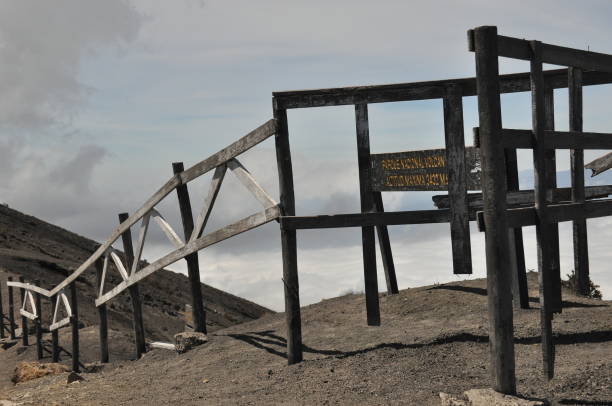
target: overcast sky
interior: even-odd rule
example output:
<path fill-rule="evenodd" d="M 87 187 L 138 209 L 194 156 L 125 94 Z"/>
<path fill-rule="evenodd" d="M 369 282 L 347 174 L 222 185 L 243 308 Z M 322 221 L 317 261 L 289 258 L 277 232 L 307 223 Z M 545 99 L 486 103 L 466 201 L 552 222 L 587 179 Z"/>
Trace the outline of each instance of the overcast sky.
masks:
<path fill-rule="evenodd" d="M 280 90 L 405 82 L 474 76 L 473 54 L 467 51 L 466 30 L 481 25 L 497 25 L 500 34 L 612 53 L 612 4 L 608 1 L 573 2 L 567 1 L 334 1 L 196 1 L 58 0 L 51 2 L 0 0 L 0 202 L 102 242 L 116 226 L 118 212 L 136 210 L 171 174 L 171 162 L 183 161 L 188 168 L 271 118 L 271 92 Z M 359 211 L 354 115 L 353 106 L 288 111 L 298 214 L 326 214 Z M 200 252 L 202 281 L 281 311 L 283 302 L 278 224 L 273 223 Z M 302 304 L 307 304 L 345 292 L 364 290 L 359 229 L 298 232 L 299 264 Z M 442 104 L 436 101 L 379 104 L 370 106 L 371 140 L 373 153 L 443 147 Z M 390 227 L 400 288 L 453 280 L 448 224 Z M 588 222 L 592 277 L 608 298 L 612 297 L 612 274 L 607 267 L 612 239 L 609 218 Z M 260 210 L 258 204 L 228 175 L 207 232 Z M 273 196 L 279 197 L 272 141 L 268 141 L 239 158 Z M 585 90 L 585 130 L 609 132 L 612 128 L 609 110 L 610 85 Z M 529 128 L 531 123 L 529 94 L 504 96 L 502 100 L 505 127 Z M 428 192 L 384 193 L 387 210 L 433 209 Z M 150 261 L 173 249 L 161 233 L 152 226 L 145 255 Z M 472 229 L 474 278 L 485 275 L 483 235 Z M 563 275 L 572 269 L 571 231 L 568 224 L 561 225 Z M 476 98 L 464 98 L 466 141 L 471 144 L 471 128 L 477 125 Z M 567 91 L 556 90 L 556 128 L 567 129 Z M 181 230 L 174 193 L 158 207 L 176 229 Z M 195 212 L 200 209 L 210 176 L 189 184 Z M 534 231 L 526 229 L 527 267 L 536 269 Z M 528 63 L 501 60 L 502 73 L 526 71 Z M 530 154 L 520 153 L 523 187 L 529 187 Z M 559 155 L 559 171 L 568 170 L 567 152 Z M 384 290 L 383 272 L 379 270 L 379 287 Z M 183 262 L 170 268 L 183 272 Z M 588 152 L 587 160 L 602 153 Z"/>

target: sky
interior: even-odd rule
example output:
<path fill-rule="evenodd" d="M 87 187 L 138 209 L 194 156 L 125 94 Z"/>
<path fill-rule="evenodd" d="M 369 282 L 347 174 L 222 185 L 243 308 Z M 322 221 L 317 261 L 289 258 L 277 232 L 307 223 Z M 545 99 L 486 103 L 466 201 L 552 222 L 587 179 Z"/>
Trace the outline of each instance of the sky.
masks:
<path fill-rule="evenodd" d="M 574 2 L 549 0 L 531 1 L 306 1 L 88 0 L 58 0 L 51 2 L 0 0 L 0 202 L 101 242 L 115 229 L 119 212 L 133 212 L 172 175 L 171 162 L 183 161 L 188 168 L 272 118 L 271 99 L 272 91 L 421 81 L 474 76 L 474 55 L 467 50 L 466 30 L 481 25 L 497 25 L 499 34 L 610 53 L 612 3 L 605 1 Z M 288 113 L 298 215 L 345 213 L 360 211 L 353 106 L 292 110 Z M 276 310 L 283 310 L 282 270 L 278 224 L 272 223 L 199 252 L 202 281 Z M 298 257 L 301 299 L 304 305 L 344 293 L 363 291 L 360 229 L 298 231 Z M 373 104 L 369 110 L 372 153 L 443 147 L 442 102 L 432 101 Z M 389 227 L 400 289 L 453 280 L 448 224 Z M 228 174 L 206 233 L 261 210 L 257 202 Z M 607 269 L 612 219 L 589 220 L 590 273 L 607 298 L 612 298 L 612 273 Z M 238 158 L 271 195 L 278 199 L 278 182 L 273 143 L 269 140 Z M 612 85 L 584 90 L 584 130 L 610 132 L 612 122 L 607 107 Z M 530 97 L 525 93 L 502 96 L 504 127 L 531 128 Z M 433 209 L 430 192 L 392 192 L 383 194 L 386 210 Z M 174 249 L 160 231 L 151 226 L 143 256 L 151 261 Z M 473 277 L 485 276 L 484 236 L 472 226 Z M 562 274 L 573 269 L 571 226 L 561 224 Z M 568 129 L 567 91 L 555 90 L 556 129 Z M 471 128 L 478 125 L 475 97 L 464 98 L 465 143 L 471 144 Z M 176 195 L 171 194 L 157 207 L 177 231 L 181 229 Z M 188 184 L 195 213 L 199 211 L 208 188 L 210 174 Z M 534 228 L 525 228 L 527 269 L 537 269 Z M 531 186 L 531 154 L 519 153 L 522 188 Z M 501 59 L 501 73 L 527 71 L 528 63 Z M 558 153 L 559 183 L 567 186 L 568 152 Z M 178 272 L 186 272 L 183 260 L 169 268 Z M 384 278 L 379 258 L 379 288 L 384 291 Z M 588 151 L 586 161 L 601 155 L 602 151 Z M 592 182 L 610 182 L 611 176 L 601 175 Z"/>

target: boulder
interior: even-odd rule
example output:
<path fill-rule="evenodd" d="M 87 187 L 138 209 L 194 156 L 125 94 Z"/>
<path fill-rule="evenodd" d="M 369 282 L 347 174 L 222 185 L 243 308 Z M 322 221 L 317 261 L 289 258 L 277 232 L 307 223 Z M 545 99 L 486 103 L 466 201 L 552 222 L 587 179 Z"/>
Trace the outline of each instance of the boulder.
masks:
<path fill-rule="evenodd" d="M 47 375 L 64 373 L 70 371 L 67 366 L 57 363 L 22 362 L 16 366 L 11 382 L 16 383 L 24 382 L 42 377 Z"/>
<path fill-rule="evenodd" d="M 546 404 L 542 401 L 536 400 L 530 400 L 514 396 L 507 395 L 497 392 L 490 388 L 484 389 L 474 389 L 463 392 L 468 399 L 471 406 L 543 406 Z"/>
<path fill-rule="evenodd" d="M 66 383 L 69 384 L 76 382 L 79 382 L 84 380 L 84 378 L 76 372 L 72 371 L 67 377 L 67 379 Z"/>
<path fill-rule="evenodd" d="M 175 342 L 175 348 L 178 353 L 184 353 L 188 351 L 197 346 L 204 344 L 208 341 L 208 337 L 204 333 L 196 332 L 183 332 L 177 334 L 174 336 Z"/>

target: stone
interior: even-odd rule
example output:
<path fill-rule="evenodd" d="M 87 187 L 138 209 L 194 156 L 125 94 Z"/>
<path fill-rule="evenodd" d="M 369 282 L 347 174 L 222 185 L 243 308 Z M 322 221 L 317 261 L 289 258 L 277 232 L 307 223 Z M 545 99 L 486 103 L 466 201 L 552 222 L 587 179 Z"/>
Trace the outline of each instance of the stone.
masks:
<path fill-rule="evenodd" d="M 16 383 L 24 382 L 42 377 L 48 375 L 64 373 L 70 369 L 67 366 L 57 363 L 22 362 L 16 366 L 11 382 Z"/>
<path fill-rule="evenodd" d="M 71 384 L 71 383 L 83 381 L 84 379 L 82 376 L 77 373 L 73 371 L 68 374 L 66 382 L 67 384 Z"/>
<path fill-rule="evenodd" d="M 538 400 L 530 400 L 519 397 L 504 394 L 497 392 L 490 388 L 484 389 L 474 389 L 463 392 L 469 401 L 468 405 L 475 406 L 544 406 L 545 402 Z"/>
<path fill-rule="evenodd" d="M 179 354 L 184 353 L 188 351 L 197 346 L 204 344 L 208 342 L 208 338 L 205 333 L 195 332 L 184 332 L 176 334 L 174 337 L 175 341 L 175 346 L 176 350 Z"/>
<path fill-rule="evenodd" d="M 446 393 L 440 392 L 439 394 L 441 401 L 441 405 L 444 406 L 469 406 L 469 403 L 466 401 L 458 398 L 452 395 Z"/>

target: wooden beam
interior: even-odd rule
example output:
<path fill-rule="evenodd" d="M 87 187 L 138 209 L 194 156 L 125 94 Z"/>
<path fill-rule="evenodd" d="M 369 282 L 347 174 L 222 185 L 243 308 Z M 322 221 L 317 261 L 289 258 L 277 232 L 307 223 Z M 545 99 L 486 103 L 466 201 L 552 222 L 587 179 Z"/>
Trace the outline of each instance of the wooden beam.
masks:
<path fill-rule="evenodd" d="M 361 213 L 367 213 L 375 211 L 375 207 L 371 187 L 371 167 L 369 137 L 368 110 L 366 104 L 359 104 L 355 106 L 355 114 L 360 191 Z M 362 251 L 364 272 L 367 324 L 371 326 L 376 326 L 380 325 L 380 317 L 375 243 L 375 231 L 373 226 L 362 226 Z"/>
<path fill-rule="evenodd" d="M 15 287 L 18 288 L 22 288 L 29 291 L 36 293 L 43 295 L 41 296 L 49 297 L 50 295 L 49 296 L 50 291 L 35 285 L 29 283 L 12 281 L 12 280 L 7 281 L 7 286 Z"/>
<path fill-rule="evenodd" d="M 462 96 L 473 96 L 477 95 L 475 78 L 460 78 L 444 80 L 367 86 L 359 86 L 335 88 L 285 91 L 273 93 L 276 105 L 281 109 L 306 108 L 332 106 L 404 101 L 435 99 L 444 97 L 447 86 L 458 86 L 461 90 Z M 524 73 L 500 75 L 500 89 L 501 93 L 525 92 L 530 90 L 529 73 Z M 547 84 L 553 88 L 567 88 L 567 69 L 546 70 L 545 77 Z M 585 72 L 585 85 L 594 85 L 612 83 L 612 74 L 604 72 Z"/>
<path fill-rule="evenodd" d="M 3 339 L 5 338 L 5 331 L 6 327 L 5 322 L 5 315 L 3 309 L 2 290 L 2 286 L 0 283 L 0 338 Z"/>
<path fill-rule="evenodd" d="M 70 283 L 70 290 L 71 298 L 70 296 L 71 305 L 70 303 L 71 314 L 70 319 L 72 338 L 71 342 L 72 346 L 72 372 L 80 372 L 80 365 L 79 360 L 80 356 L 79 351 L 79 331 L 78 308 L 78 302 L 77 293 L 76 282 Z"/>
<path fill-rule="evenodd" d="M 213 207 L 217 197 L 227 169 L 225 164 L 216 168 L 206 197 L 200 213 L 195 223 L 194 230 L 189 238 L 189 242 L 201 237 L 207 223 Z"/>
<path fill-rule="evenodd" d="M 9 284 L 14 279 L 9 275 L 7 284 L 8 288 L 8 300 L 9 312 L 8 316 L 9 320 L 9 327 L 10 337 L 12 340 L 16 340 L 15 329 L 15 321 L 14 314 L 15 316 L 14 303 L 14 296 L 13 287 Z"/>
<path fill-rule="evenodd" d="M 610 152 L 601 157 L 594 160 L 584 166 L 585 169 L 592 169 L 591 177 L 593 177 L 611 168 L 612 168 L 612 152 Z"/>
<path fill-rule="evenodd" d="M 386 225 L 378 225 L 376 228 L 380 251 L 384 270 L 387 289 L 387 294 L 395 294 L 399 293 L 397 280 L 390 241 L 388 230 Z M 381 192 L 373 192 L 373 196 L 375 207 L 377 212 L 384 212 L 384 206 Z"/>
<path fill-rule="evenodd" d="M 35 305 L 37 313 L 37 316 L 35 320 L 36 336 L 37 359 L 40 360 L 43 358 L 43 353 L 42 330 L 42 310 L 41 297 L 40 293 L 35 293 Z M 40 281 L 35 281 L 35 286 L 40 286 Z"/>
<path fill-rule="evenodd" d="M 473 33 L 476 64 L 476 79 L 478 91 L 478 104 L 480 127 L 480 149 L 483 174 L 482 184 L 484 200 L 484 222 L 486 226 L 486 235 L 487 291 L 489 318 L 489 333 L 491 357 L 491 371 L 493 379 L 492 389 L 502 393 L 513 395 L 516 391 L 515 364 L 514 355 L 512 298 L 510 289 L 511 283 L 508 231 L 506 212 L 506 189 L 504 157 L 504 145 L 498 141 L 501 131 L 501 113 L 498 65 L 497 32 L 496 27 L 484 26 L 475 29 Z"/>
<path fill-rule="evenodd" d="M 194 327 L 194 331 L 199 332 L 206 333 L 206 315 L 202 295 L 198 254 L 194 253 L 185 257 L 187 263 L 188 275 L 190 286 L 192 302 L 192 310 Z M 176 188 L 181 216 L 185 241 L 188 241 L 191 235 L 193 235 L 194 225 L 189 193 L 186 183 Z M 172 167 L 175 174 L 183 171 L 183 162 L 174 162 Z"/>
<path fill-rule="evenodd" d="M 174 230 L 171 226 L 159 212 L 155 209 L 151 209 L 151 216 L 158 224 L 162 230 L 166 235 L 170 242 L 174 244 L 177 249 L 185 245 L 183 241 Z"/>
<path fill-rule="evenodd" d="M 250 173 L 237 159 L 234 158 L 227 162 L 227 166 L 237 178 L 251 193 L 262 205 L 265 208 L 271 207 L 277 205 L 273 198 L 269 196 L 267 192 L 260 186 Z"/>
<path fill-rule="evenodd" d="M 97 308 L 99 319 L 99 330 L 100 352 L 100 363 L 109 363 L 108 332 L 108 328 L 107 309 L 106 304 L 99 305 Z M 104 266 L 101 259 L 98 259 L 95 264 L 96 268 L 96 274 L 97 286 L 102 286 L 103 270 Z M 100 292 L 101 295 L 104 292 Z"/>
<path fill-rule="evenodd" d="M 583 295 L 587 295 L 590 289 L 588 247 L 587 224 L 585 218 L 576 218 L 573 223 L 574 270 L 575 270 L 576 292 Z M 569 116 L 569 128 L 571 133 L 575 134 L 576 139 L 581 140 L 585 137 L 589 137 L 588 133 L 582 133 L 583 126 L 582 119 L 583 112 L 582 93 L 582 73 L 580 69 L 570 68 L 568 74 Z M 572 201 L 580 203 L 585 202 L 584 173 L 584 154 L 583 149 L 578 148 L 570 150 L 571 179 L 572 191 Z M 612 140 L 612 135 L 609 135 L 611 142 Z"/>
<path fill-rule="evenodd" d="M 142 305 L 137 284 L 132 284 L 128 289 L 132 305 L 133 325 L 135 344 L 135 349 L 136 359 L 139 359 L 146 351 L 145 335 L 142 311 Z M 132 238 L 130 229 L 128 228 L 122 235 L 122 239 L 123 247 L 128 268 L 132 268 L 132 264 L 134 260 L 134 255 L 132 243 Z M 120 224 L 124 222 L 129 218 L 129 213 L 121 213 L 118 215 Z"/>
<path fill-rule="evenodd" d="M 23 346 L 27 346 L 29 345 L 28 340 L 28 335 L 29 335 L 27 318 L 23 315 L 21 315 L 22 337 L 22 344 Z M 25 303 L 26 294 L 27 290 L 21 286 L 20 291 L 20 295 L 21 303 Z M 22 285 L 25 285 L 24 279 L 25 278 L 21 276 L 20 275 L 19 280 Z"/>
<path fill-rule="evenodd" d="M 463 128 L 463 108 L 461 92 L 457 86 L 448 87 L 447 93 L 443 100 L 446 161 L 448 173 L 448 194 L 450 202 L 450 227 L 453 263 L 453 274 L 472 274 L 472 264 L 469 221 L 467 194 L 467 180 L 464 133 Z"/>
<path fill-rule="evenodd" d="M 301 318 L 300 306 L 297 255 L 297 240 L 296 231 L 280 228 L 281 237 L 285 307 L 285 311 L 287 334 L 287 359 L 289 365 L 301 362 L 303 358 L 302 347 Z M 288 126 L 286 109 L 280 106 L 278 98 L 273 97 L 273 115 L 277 123 L 277 133 L 275 139 L 276 156 L 279 182 L 280 204 L 280 214 L 287 216 L 295 216 L 295 202 L 292 165 Z"/>

